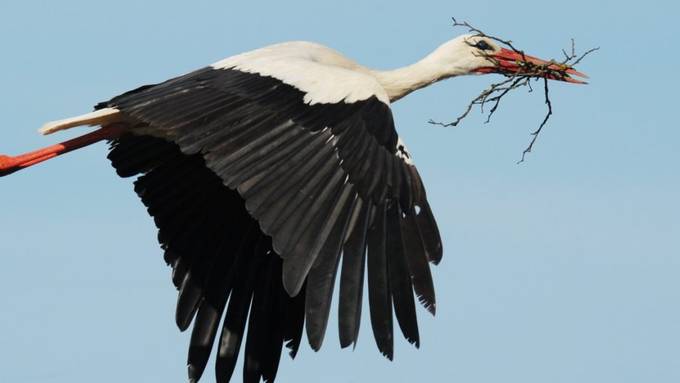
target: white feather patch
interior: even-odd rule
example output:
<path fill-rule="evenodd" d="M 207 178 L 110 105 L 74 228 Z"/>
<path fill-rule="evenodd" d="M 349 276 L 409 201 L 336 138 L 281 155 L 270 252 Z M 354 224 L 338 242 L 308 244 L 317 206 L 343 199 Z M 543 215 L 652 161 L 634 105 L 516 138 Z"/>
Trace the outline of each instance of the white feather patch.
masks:
<path fill-rule="evenodd" d="M 311 105 L 319 103 L 328 104 L 344 102 L 349 103 L 365 100 L 374 96 L 389 106 L 389 97 L 384 89 L 370 71 L 329 48 L 318 44 L 306 42 L 289 42 L 262 48 L 227 58 L 211 65 L 214 69 L 231 69 L 273 77 L 300 90 L 305 93 L 304 102 Z"/>
<path fill-rule="evenodd" d="M 46 123 L 39 131 L 42 135 L 47 135 L 74 127 L 86 125 L 99 125 L 108 124 L 120 120 L 120 113 L 118 109 L 112 108 L 104 108 L 93 112 L 78 116 L 61 120 Z"/>
<path fill-rule="evenodd" d="M 403 160 L 406 164 L 410 165 L 414 165 L 414 162 L 412 157 L 405 144 L 402 140 L 399 136 L 396 148 L 396 155 Z"/>

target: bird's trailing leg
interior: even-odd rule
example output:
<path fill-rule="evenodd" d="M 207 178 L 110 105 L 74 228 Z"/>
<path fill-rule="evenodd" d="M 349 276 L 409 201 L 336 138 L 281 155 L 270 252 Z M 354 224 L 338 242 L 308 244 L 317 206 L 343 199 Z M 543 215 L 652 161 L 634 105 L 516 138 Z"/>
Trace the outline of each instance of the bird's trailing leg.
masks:
<path fill-rule="evenodd" d="M 0 177 L 2 177 L 63 154 L 92 144 L 104 140 L 118 138 L 126 128 L 126 125 L 121 123 L 114 123 L 87 134 L 61 143 L 23 154 L 15 156 L 0 155 Z"/>

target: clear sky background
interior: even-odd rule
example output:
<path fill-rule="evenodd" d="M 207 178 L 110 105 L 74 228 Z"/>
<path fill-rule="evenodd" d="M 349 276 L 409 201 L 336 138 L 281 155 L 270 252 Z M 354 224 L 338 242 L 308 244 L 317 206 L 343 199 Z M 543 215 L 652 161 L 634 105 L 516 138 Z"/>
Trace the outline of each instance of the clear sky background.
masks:
<path fill-rule="evenodd" d="M 279 377 L 280 382 L 399 382 L 430 381 L 475 383 L 616 382 L 680 382 L 680 132 L 678 125 L 678 6 L 670 1 L 540 1 L 343 1 L 329 5 L 319 1 L 248 2 L 214 1 L 29 1 L 0 2 L 0 153 L 15 154 L 66 139 L 85 130 L 54 137 L 40 137 L 35 131 L 46 121 L 87 112 L 97 102 L 143 84 L 161 81 L 243 51 L 284 40 L 303 39 L 324 43 L 371 67 L 388 68 L 409 64 L 463 31 L 450 28 L 450 15 L 470 21 L 491 33 L 512 39 L 527 52 L 546 58 L 559 57 L 573 36 L 579 48 L 603 47 L 578 67 L 593 78 L 589 86 L 552 84 L 554 115 L 525 164 L 515 164 L 545 112 L 541 92 L 519 91 L 507 98 L 489 125 L 476 113 L 456 129 L 428 126 L 427 119 L 450 120 L 495 77 L 457 78 L 420 91 L 394 105 L 395 118 L 426 183 L 445 244 L 444 260 L 434 271 L 439 310 L 435 319 L 420 309 L 421 350 L 415 350 L 399 338 L 393 364 L 378 354 L 365 314 L 357 350 L 339 350 L 336 318 L 331 321 L 322 352 L 314 353 L 305 343 L 296 361 L 283 357 Z M 0 382 L 183 382 L 189 333 L 179 333 L 174 324 L 175 293 L 156 241 L 156 229 L 132 189 L 131 180 L 119 180 L 106 159 L 107 145 L 101 143 L 0 181 Z M 203 381 L 215 381 L 210 366 Z"/>

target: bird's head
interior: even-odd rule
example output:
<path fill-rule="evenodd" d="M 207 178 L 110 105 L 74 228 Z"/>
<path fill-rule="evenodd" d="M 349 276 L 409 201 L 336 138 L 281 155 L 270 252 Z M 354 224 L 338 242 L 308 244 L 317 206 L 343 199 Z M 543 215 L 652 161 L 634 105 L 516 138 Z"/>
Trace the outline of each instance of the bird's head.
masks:
<path fill-rule="evenodd" d="M 587 77 L 586 75 L 560 63 L 540 59 L 502 46 L 492 38 L 485 36 L 466 34 L 453 39 L 445 43 L 435 50 L 427 59 L 435 61 L 444 71 L 446 77 L 459 75 L 499 73 L 510 76 L 517 75 L 544 77 L 555 80 L 581 84 L 585 82 L 570 76 Z"/>

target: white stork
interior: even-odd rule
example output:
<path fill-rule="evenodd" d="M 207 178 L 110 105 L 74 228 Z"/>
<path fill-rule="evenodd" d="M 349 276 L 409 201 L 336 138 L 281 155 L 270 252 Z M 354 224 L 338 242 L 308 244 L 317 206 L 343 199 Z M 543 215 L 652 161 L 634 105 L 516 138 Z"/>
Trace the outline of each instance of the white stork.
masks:
<path fill-rule="evenodd" d="M 390 71 L 371 70 L 322 45 L 308 42 L 287 42 L 240 54 L 159 84 L 143 86 L 98 104 L 92 113 L 46 124 L 41 130 L 44 135 L 82 125 L 100 125 L 100 129 L 70 141 L 16 157 L 0 156 L 0 177 L 103 139 L 111 142 L 110 160 L 121 177 L 139 176 L 134 187 L 156 222 L 165 260 L 173 269 L 172 280 L 179 291 L 175 321 L 182 331 L 194 323 L 188 354 L 189 381 L 199 381 L 217 336 L 216 381 L 229 382 L 245 335 L 244 381 L 274 381 L 284 343 L 294 358 L 300 344 L 304 322 L 309 343 L 314 350 L 320 349 L 328 321 L 332 292 L 340 263 L 339 334 L 342 348 L 356 343 L 361 315 L 364 273 L 367 267 L 370 317 L 377 348 L 390 360 L 393 354 L 393 310 L 405 339 L 419 347 L 414 295 L 427 310 L 435 314 L 435 295 L 429 265 L 442 259 L 442 243 L 421 179 L 405 146 L 395 129 L 389 104 L 416 90 L 446 78 L 470 74 L 518 72 L 522 61 L 547 62 L 502 48 L 484 36 L 464 35 L 447 42 L 416 64 Z M 579 82 L 567 75 L 563 81 Z M 568 74 L 583 75 L 570 69 Z"/>

